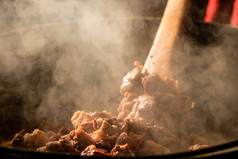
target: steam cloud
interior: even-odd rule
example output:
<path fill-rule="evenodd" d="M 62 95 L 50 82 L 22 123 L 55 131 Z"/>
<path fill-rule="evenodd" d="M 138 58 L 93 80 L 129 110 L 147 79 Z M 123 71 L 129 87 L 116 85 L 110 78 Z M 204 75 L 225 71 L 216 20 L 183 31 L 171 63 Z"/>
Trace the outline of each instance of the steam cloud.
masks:
<path fill-rule="evenodd" d="M 152 42 L 154 34 L 159 24 L 160 17 L 150 19 L 151 16 L 162 15 L 166 1 L 150 1 L 154 3 L 123 0 L 123 1 L 99 0 L 72 0 L 68 1 L 58 0 L 20 0 L 4 1 L 0 0 L 0 15 L 1 21 L 0 44 L 0 64 L 1 82 L 0 89 L 2 94 L 6 96 L 2 100 L 2 109 L 1 113 L 4 125 L 9 120 L 15 122 L 17 118 L 26 119 L 26 123 L 37 124 L 43 119 L 51 121 L 69 121 L 74 111 L 79 110 L 93 111 L 98 110 L 107 110 L 115 113 L 119 103 L 122 98 L 119 93 L 119 89 L 122 79 L 126 72 L 133 68 L 133 61 L 138 60 L 144 62 Z M 160 9 L 153 10 L 153 3 L 162 8 Z M 145 15 L 150 10 L 150 14 Z"/>

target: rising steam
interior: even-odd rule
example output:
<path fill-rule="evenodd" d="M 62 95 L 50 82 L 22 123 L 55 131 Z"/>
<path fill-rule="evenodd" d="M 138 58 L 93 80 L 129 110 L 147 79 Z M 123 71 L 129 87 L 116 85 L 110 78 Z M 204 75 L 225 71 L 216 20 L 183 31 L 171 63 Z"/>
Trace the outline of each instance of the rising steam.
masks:
<path fill-rule="evenodd" d="M 0 34 L 1 38 L 0 52 L 1 91 L 8 96 L 19 99 L 21 103 L 13 103 L 14 106 L 10 107 L 10 101 L 7 102 L 3 99 L 4 110 L 1 112 L 5 120 L 16 118 L 24 118 L 29 123 L 33 123 L 45 119 L 52 121 L 69 121 L 74 111 L 79 110 L 93 111 L 106 109 L 115 113 L 121 98 L 119 91 L 122 78 L 128 70 L 132 69 L 134 60 L 144 61 L 152 42 L 154 33 L 159 23 L 160 17 L 150 18 L 154 14 L 161 15 L 166 2 L 154 2 L 162 9 L 156 10 L 151 10 L 149 14 L 145 15 L 148 10 L 152 8 L 152 4 L 144 2 L 140 3 L 135 1 L 86 0 L 72 0 L 68 1 L 58 0 L 30 0 L 32 1 L 22 0 L 4 1 L 0 1 L 1 30 Z M 11 115 L 6 115 L 5 111 L 17 110 L 19 113 Z"/>

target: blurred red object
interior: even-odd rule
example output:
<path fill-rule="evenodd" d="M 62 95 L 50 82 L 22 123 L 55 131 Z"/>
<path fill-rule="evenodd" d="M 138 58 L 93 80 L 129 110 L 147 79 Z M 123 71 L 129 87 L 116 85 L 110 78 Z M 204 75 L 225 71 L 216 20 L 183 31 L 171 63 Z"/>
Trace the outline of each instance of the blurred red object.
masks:
<path fill-rule="evenodd" d="M 214 22 L 226 24 L 230 24 L 236 26 L 238 26 L 238 0 L 209 0 L 208 3 L 206 11 L 206 14 L 204 20 L 207 22 Z"/>

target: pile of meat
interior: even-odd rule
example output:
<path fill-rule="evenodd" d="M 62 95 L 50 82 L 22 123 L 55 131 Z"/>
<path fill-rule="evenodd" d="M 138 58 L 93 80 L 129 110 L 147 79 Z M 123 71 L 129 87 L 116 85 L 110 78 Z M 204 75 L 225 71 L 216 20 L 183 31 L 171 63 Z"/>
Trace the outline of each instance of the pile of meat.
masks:
<path fill-rule="evenodd" d="M 178 87 L 178 82 L 172 79 L 163 78 L 156 75 L 148 75 L 140 74 L 143 66 L 138 62 L 134 62 L 135 68 L 131 71 L 123 78 L 123 82 L 120 89 L 120 92 L 124 97 L 119 105 L 117 116 L 107 111 L 95 112 L 89 112 L 79 111 L 75 112 L 71 120 L 75 130 L 73 130 L 63 127 L 57 132 L 50 131 L 46 132 L 36 129 L 31 133 L 26 133 L 24 130 L 16 134 L 11 142 L 11 146 L 15 147 L 32 148 L 42 152 L 59 152 L 80 154 L 82 156 L 146 156 L 167 154 L 174 151 L 175 147 L 181 146 L 181 143 L 177 137 L 181 137 L 180 131 L 190 111 L 193 107 L 193 103 L 190 98 L 181 94 Z M 190 147 L 191 150 L 197 149 L 200 145 L 196 145 L 196 147 Z"/>

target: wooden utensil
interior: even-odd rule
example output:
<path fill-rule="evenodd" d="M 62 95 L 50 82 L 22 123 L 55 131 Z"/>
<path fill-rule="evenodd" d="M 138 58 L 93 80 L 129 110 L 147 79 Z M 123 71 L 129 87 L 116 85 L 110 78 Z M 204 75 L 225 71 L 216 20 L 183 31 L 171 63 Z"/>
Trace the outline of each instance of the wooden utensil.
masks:
<path fill-rule="evenodd" d="M 142 73 L 147 74 L 156 74 L 162 77 L 171 78 L 173 78 L 173 73 L 171 69 L 172 62 L 175 55 L 174 48 L 175 50 L 175 44 L 177 43 L 180 30 L 183 24 L 184 17 L 188 15 L 187 14 L 188 10 L 191 5 L 191 1 L 189 0 L 168 0 L 160 25 L 157 32 L 152 46 L 143 68 Z"/>

